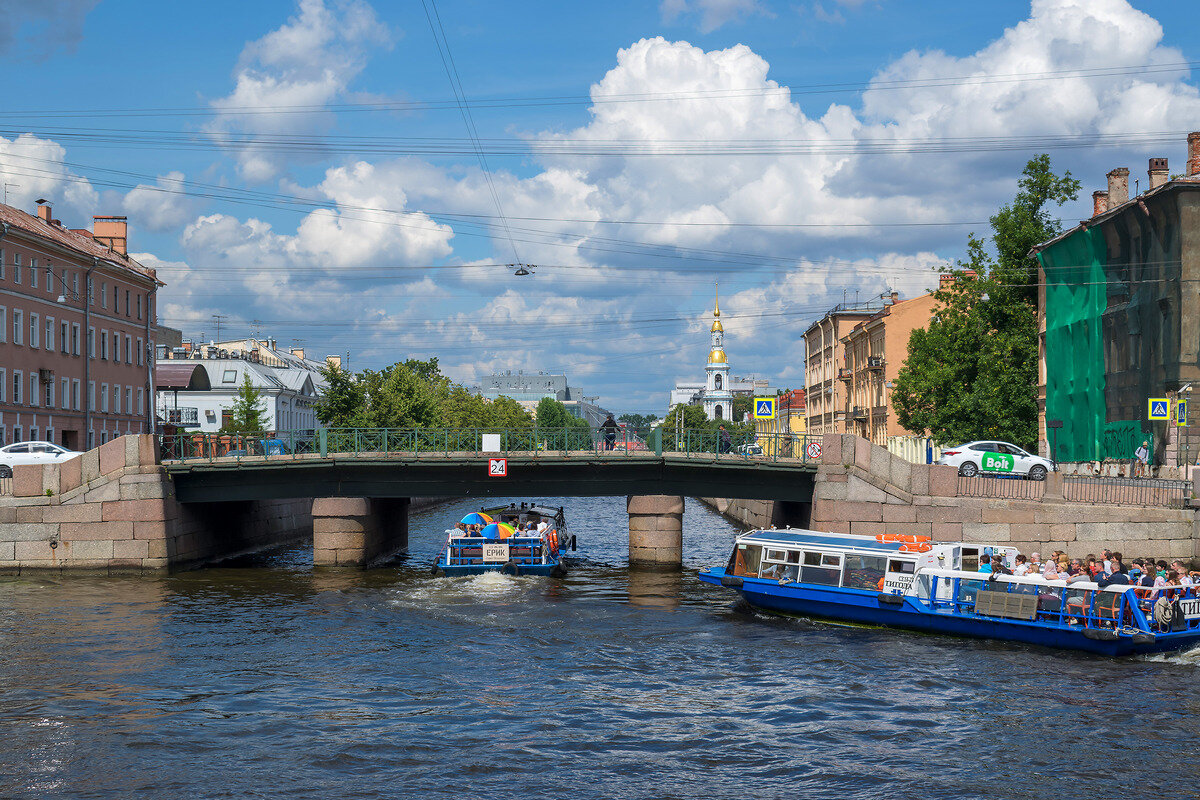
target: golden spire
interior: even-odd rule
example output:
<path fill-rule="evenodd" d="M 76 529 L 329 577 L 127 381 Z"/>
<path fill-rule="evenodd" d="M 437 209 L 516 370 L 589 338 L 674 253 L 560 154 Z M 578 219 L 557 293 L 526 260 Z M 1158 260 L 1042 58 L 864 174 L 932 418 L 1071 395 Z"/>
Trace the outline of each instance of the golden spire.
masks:
<path fill-rule="evenodd" d="M 714 312 L 715 319 L 710 332 L 715 332 L 719 331 L 723 333 L 723 326 L 720 320 L 719 299 L 719 284 L 715 284 L 716 290 Z"/>

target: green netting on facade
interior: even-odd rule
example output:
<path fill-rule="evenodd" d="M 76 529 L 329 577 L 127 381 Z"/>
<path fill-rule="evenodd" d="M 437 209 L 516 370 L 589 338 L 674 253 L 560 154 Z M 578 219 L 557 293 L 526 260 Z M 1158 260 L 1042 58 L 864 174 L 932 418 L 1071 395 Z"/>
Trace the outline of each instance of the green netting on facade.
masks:
<path fill-rule="evenodd" d="M 1078 231 L 1041 251 L 1038 256 L 1046 275 L 1045 316 L 1046 420 L 1063 420 L 1058 435 L 1056 458 L 1067 462 L 1103 459 L 1106 447 L 1105 374 L 1102 321 L 1106 305 L 1106 243 L 1098 228 Z"/>

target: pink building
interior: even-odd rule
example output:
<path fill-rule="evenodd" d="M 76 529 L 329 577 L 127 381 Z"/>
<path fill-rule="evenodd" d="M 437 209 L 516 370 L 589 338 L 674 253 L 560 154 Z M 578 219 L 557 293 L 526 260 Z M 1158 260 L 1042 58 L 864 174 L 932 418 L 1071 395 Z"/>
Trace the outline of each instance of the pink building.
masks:
<path fill-rule="evenodd" d="M 154 347 L 155 293 L 160 284 L 152 270 L 142 266 L 127 255 L 127 226 L 126 217 L 96 216 L 91 230 L 69 229 L 53 218 L 50 206 L 42 203 L 35 216 L 0 203 L 0 444 L 37 439 L 53 441 L 71 449 L 87 449 L 127 433 L 151 432 L 152 426 Z"/>

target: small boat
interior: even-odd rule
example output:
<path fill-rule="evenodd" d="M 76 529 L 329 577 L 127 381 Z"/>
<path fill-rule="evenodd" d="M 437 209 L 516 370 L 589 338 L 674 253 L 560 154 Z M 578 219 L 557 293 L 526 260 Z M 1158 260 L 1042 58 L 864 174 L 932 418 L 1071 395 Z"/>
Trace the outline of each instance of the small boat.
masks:
<path fill-rule="evenodd" d="M 431 571 L 436 575 L 458 576 L 497 572 L 513 575 L 548 575 L 560 577 L 566 574 L 568 566 L 567 549 L 575 550 L 575 537 L 567 534 L 563 507 L 554 508 L 523 503 L 484 509 L 468 515 L 447 533 L 447 539 Z"/>
<path fill-rule="evenodd" d="M 1117 584 L 1103 588 L 1093 581 L 1045 580 L 1038 576 L 989 575 L 978 571 L 981 558 L 1000 557 L 1011 569 L 1016 548 L 959 542 L 935 543 L 922 536 L 837 534 L 803 529 L 753 530 L 737 537 L 727 566 L 699 571 L 700 581 L 736 590 L 752 607 L 771 613 L 818 618 L 838 622 L 905 628 L 926 632 L 1019 642 L 1117 656 L 1178 650 L 1200 642 L 1200 587 L 1178 585 L 1152 589 Z"/>

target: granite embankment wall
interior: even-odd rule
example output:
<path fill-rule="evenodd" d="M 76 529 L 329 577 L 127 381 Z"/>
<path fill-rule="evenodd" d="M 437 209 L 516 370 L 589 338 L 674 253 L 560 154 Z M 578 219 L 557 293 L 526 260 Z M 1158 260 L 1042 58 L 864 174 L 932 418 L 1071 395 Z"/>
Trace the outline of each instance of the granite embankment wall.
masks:
<path fill-rule="evenodd" d="M 989 543 L 1015 546 L 1025 552 L 1061 549 L 1076 558 L 1108 548 L 1121 551 L 1126 557 L 1139 556 L 1200 560 L 1200 532 L 1196 510 L 1073 502 L 1063 499 L 1061 475 L 1050 475 L 1046 482 L 1044 497 L 1038 500 L 999 499 L 958 496 L 958 472 L 952 467 L 911 464 L 864 439 L 850 435 L 825 435 L 823 451 L 808 518 L 776 502 L 715 498 L 701 498 L 726 516 L 748 527 L 805 526 L 817 530 L 871 535 L 887 533 L 926 535 L 936 540 Z"/>
<path fill-rule="evenodd" d="M 311 499 L 218 503 L 190 506 L 175 501 L 173 484 L 159 462 L 157 444 L 153 436 L 135 435 L 118 438 L 62 464 L 15 467 L 11 495 L 0 496 L 0 571 L 84 569 L 113 572 L 131 572 L 186 567 L 312 535 Z"/>

